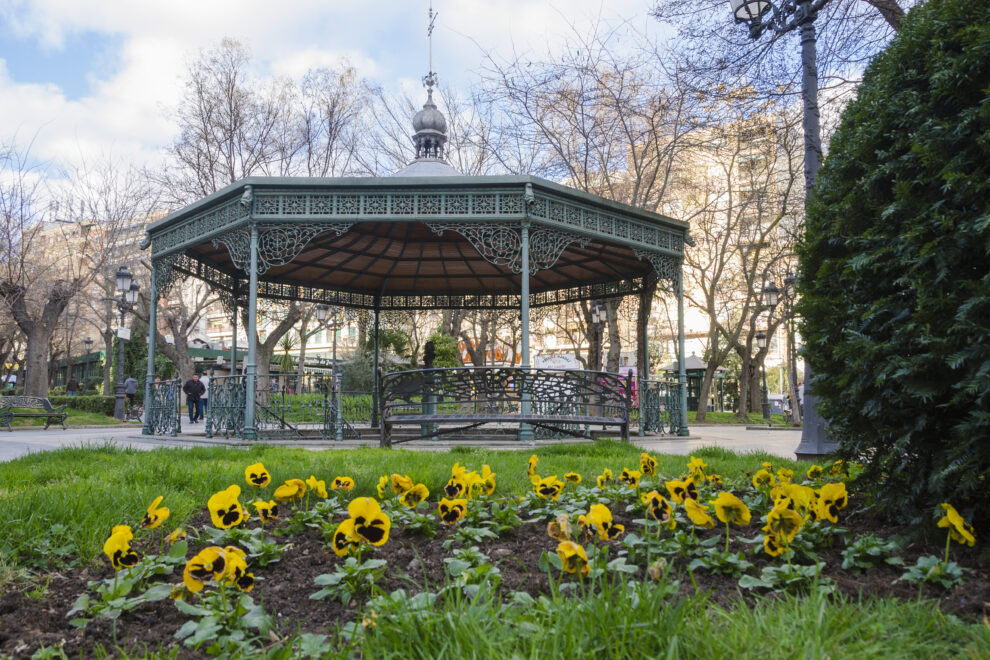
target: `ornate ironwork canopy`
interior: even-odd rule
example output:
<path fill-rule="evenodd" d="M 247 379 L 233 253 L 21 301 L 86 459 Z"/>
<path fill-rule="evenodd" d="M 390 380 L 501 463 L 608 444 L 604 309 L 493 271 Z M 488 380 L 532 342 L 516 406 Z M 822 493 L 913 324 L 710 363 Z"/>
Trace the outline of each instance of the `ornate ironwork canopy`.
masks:
<path fill-rule="evenodd" d="M 228 305 L 247 294 L 251 229 L 258 229 L 257 296 L 268 299 L 309 301 L 377 309 L 442 308 L 520 308 L 523 226 L 528 226 L 531 304 L 536 306 L 638 293 L 650 271 L 673 282 L 679 278 L 685 243 L 690 241 L 687 223 L 612 202 L 532 176 L 473 177 L 469 176 L 398 177 L 333 178 L 329 179 L 251 177 L 232 185 L 148 226 L 144 247 L 151 246 L 157 298 L 180 277 L 195 276 L 217 289 Z"/>

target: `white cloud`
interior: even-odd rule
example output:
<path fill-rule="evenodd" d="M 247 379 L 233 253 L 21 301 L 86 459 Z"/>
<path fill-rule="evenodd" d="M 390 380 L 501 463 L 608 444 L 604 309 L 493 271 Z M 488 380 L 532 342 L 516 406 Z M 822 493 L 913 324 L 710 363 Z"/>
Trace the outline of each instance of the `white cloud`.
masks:
<path fill-rule="evenodd" d="M 211 48 L 226 36 L 248 44 L 260 73 L 297 76 L 312 66 L 337 66 L 344 57 L 360 74 L 395 90 L 416 90 L 427 69 L 426 34 L 428 0 L 380 0 L 372 5 L 345 0 L 286 0 L 281 3 L 257 0 L 177 0 L 167 3 L 112 0 L 0 0 L 0 16 L 13 33 L 50 49 L 62 49 L 71 36 L 111 35 L 121 44 L 109 80 L 91 80 L 88 94 L 71 100 L 54 84 L 26 84 L 12 79 L 2 62 L 3 50 L 0 44 L 0 99 L 0 124 L 23 138 L 38 134 L 34 154 L 38 158 L 64 163 L 112 151 L 116 157 L 140 164 L 154 162 L 176 131 L 168 113 L 181 97 L 183 72 L 199 50 Z M 434 35 L 434 68 L 450 83 L 465 86 L 482 63 L 485 51 L 491 50 L 509 58 L 512 48 L 537 56 L 566 42 L 574 36 L 569 23 L 583 30 L 599 15 L 611 25 L 629 18 L 636 29 L 653 30 L 649 0 L 504 0 L 496 4 L 485 0 L 433 0 L 439 17 Z"/>

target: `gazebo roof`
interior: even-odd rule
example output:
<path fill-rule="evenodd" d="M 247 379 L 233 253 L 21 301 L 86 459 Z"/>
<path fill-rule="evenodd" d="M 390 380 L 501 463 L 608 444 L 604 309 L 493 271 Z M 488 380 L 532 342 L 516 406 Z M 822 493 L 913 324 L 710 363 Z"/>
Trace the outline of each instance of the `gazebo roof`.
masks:
<path fill-rule="evenodd" d="M 532 176 L 461 176 L 445 171 L 439 176 L 405 176 L 337 178 L 245 178 L 148 226 L 145 246 L 151 245 L 153 262 L 160 265 L 159 286 L 184 273 L 207 281 L 221 292 L 238 297 L 244 293 L 252 224 L 259 229 L 259 297 L 291 299 L 371 308 L 470 307 L 512 308 L 518 305 L 522 223 L 529 222 L 532 305 L 630 294 L 640 290 L 643 278 L 656 268 L 662 278 L 679 273 L 688 227 L 686 223 L 614 202 Z M 414 162 L 407 170 L 425 164 Z"/>

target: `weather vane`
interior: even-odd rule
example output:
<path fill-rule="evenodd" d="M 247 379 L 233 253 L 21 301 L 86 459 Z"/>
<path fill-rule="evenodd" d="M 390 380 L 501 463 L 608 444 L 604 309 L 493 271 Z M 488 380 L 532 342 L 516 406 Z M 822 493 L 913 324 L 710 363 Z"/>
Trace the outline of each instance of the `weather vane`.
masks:
<path fill-rule="evenodd" d="M 431 88 L 438 83 L 436 74 L 432 69 L 432 36 L 438 12 L 434 13 L 431 0 L 429 7 L 428 38 L 429 68 L 429 72 L 423 79 L 424 86 Z"/>

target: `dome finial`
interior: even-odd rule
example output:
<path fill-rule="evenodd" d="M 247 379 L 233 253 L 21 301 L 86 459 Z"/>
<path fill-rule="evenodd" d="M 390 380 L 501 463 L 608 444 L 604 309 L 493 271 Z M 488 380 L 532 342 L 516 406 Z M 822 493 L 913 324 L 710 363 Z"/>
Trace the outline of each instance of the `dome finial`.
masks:
<path fill-rule="evenodd" d="M 423 84 L 427 88 L 428 96 L 423 108 L 413 118 L 413 127 L 415 132 L 413 139 L 416 151 L 416 160 L 426 159 L 443 161 L 443 151 L 447 139 L 446 132 L 446 121 L 443 115 L 439 111 L 432 98 L 433 89 L 438 83 L 437 73 L 432 70 L 432 34 L 438 13 L 434 13 L 431 1 L 429 11 L 428 35 L 429 49 L 429 72 L 423 79 Z"/>

